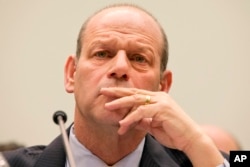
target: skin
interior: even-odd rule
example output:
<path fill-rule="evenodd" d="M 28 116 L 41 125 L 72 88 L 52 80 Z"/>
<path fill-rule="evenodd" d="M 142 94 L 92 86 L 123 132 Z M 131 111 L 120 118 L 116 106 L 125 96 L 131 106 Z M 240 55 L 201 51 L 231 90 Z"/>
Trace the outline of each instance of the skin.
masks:
<path fill-rule="evenodd" d="M 160 71 L 160 56 L 163 43 L 160 29 L 157 23 L 146 13 L 134 8 L 128 7 L 116 7 L 103 10 L 97 14 L 89 21 L 84 35 L 82 51 L 79 60 L 72 54 L 67 60 L 65 67 L 65 88 L 67 92 L 74 93 L 76 103 L 74 125 L 76 138 L 94 154 L 104 161 L 107 165 L 112 165 L 120 160 L 133 151 L 145 136 L 146 133 L 150 133 L 162 144 L 166 146 L 184 151 L 190 159 L 194 166 L 215 166 L 222 163 L 224 159 L 209 137 L 201 130 L 200 126 L 195 123 L 168 94 L 172 81 L 172 74 L 170 70 Z M 151 102 L 145 106 L 145 95 L 151 95 Z"/>

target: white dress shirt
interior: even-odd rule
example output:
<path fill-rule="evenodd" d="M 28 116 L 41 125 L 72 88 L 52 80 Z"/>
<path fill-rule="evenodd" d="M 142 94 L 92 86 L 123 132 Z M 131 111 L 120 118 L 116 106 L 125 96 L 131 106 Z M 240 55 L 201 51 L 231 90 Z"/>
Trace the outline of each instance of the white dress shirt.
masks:
<path fill-rule="evenodd" d="M 89 166 L 98 167 L 110 167 L 104 163 L 102 160 L 95 155 L 83 145 L 79 142 L 74 133 L 74 126 L 72 126 L 70 130 L 69 141 L 72 152 L 76 166 L 79 167 L 91 167 Z M 113 167 L 138 167 L 139 165 L 142 154 L 145 141 L 145 138 L 144 138 L 135 150 L 131 153 L 112 166 Z M 66 161 L 65 167 L 70 167 L 68 159 Z"/>

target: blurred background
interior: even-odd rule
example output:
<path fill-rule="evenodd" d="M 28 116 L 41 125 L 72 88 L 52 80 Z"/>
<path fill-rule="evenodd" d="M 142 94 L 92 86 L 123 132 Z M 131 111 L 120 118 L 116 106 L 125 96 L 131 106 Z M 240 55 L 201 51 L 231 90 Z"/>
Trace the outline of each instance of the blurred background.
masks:
<path fill-rule="evenodd" d="M 143 0 L 124 1 L 114 0 L 91 1 L 77 0 L 68 1 L 56 0 L 45 0 L 41 1 L 35 0 L 0 0 L 0 135 L 0 143 L 15 141 L 27 146 L 41 144 L 49 144 L 60 132 L 58 126 L 53 123 L 52 116 L 56 110 L 64 110 L 68 115 L 67 127 L 73 122 L 74 106 L 74 98 L 72 94 L 67 94 L 64 89 L 64 82 L 63 73 L 65 60 L 70 54 L 75 53 L 77 35 L 82 24 L 88 16 L 97 10 L 110 4 L 121 2 L 132 2 L 143 7 L 156 16 L 164 28 L 168 37 L 170 45 L 170 53 L 169 68 L 174 72 L 173 85 L 170 93 L 174 98 L 191 117 L 200 124 L 211 124 L 219 126 L 227 130 L 237 138 L 243 148 L 250 150 L 250 132 L 249 128 L 250 108 L 250 27 L 250 1 L 246 0 L 191 0 L 187 1 L 175 0 L 161 0 L 157 1 Z"/>

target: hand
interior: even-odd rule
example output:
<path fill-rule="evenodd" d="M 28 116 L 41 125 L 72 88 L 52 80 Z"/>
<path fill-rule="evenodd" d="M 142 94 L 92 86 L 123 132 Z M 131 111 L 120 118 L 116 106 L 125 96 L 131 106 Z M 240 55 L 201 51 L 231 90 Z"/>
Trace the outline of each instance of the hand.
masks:
<path fill-rule="evenodd" d="M 124 119 L 120 121 L 120 127 L 118 133 L 121 135 L 127 132 L 130 128 L 134 128 L 145 130 L 151 134 L 162 144 L 169 147 L 178 149 L 183 150 L 192 142 L 198 137 L 199 133 L 199 126 L 194 123 L 186 114 L 174 101 L 167 93 L 163 92 L 155 92 L 133 88 L 122 88 L 115 87 L 111 88 L 102 88 L 101 93 L 106 96 L 115 97 L 119 99 L 117 99 L 105 104 L 105 109 L 119 111 L 119 109 L 128 108 L 133 108 L 130 112 Z M 146 97 L 150 97 L 150 101 L 146 102 Z"/>
<path fill-rule="evenodd" d="M 113 88 L 102 88 L 101 93 L 106 96 L 116 97 L 117 99 L 105 104 L 105 108 L 109 110 L 114 110 L 114 112 L 119 112 L 119 109 L 127 108 L 131 109 L 130 113 L 123 119 L 119 121 L 120 125 L 118 132 L 121 135 L 127 132 L 131 128 L 135 128 L 144 130 L 151 134 L 162 144 L 168 147 L 183 150 L 190 159 L 194 167 L 199 167 L 201 166 L 206 167 L 217 166 L 223 163 L 224 159 L 223 157 L 210 138 L 203 132 L 198 124 L 196 124 L 168 94 L 164 92 L 154 92 L 132 88 L 121 88 L 115 87 Z"/>

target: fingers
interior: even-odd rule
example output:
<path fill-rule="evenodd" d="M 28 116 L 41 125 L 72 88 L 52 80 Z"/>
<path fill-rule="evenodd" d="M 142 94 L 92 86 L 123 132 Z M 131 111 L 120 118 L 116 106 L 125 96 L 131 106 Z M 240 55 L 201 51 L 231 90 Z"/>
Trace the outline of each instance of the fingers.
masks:
<path fill-rule="evenodd" d="M 121 135 L 126 133 L 131 127 L 131 125 L 140 125 L 137 127 L 143 130 L 149 131 L 150 129 L 150 125 L 152 121 L 152 120 L 157 112 L 157 110 L 155 110 L 155 105 L 153 104 L 149 105 L 142 105 L 140 106 L 135 110 L 126 116 L 123 120 L 119 121 L 120 127 L 118 131 L 119 134 Z"/>
<path fill-rule="evenodd" d="M 141 105 L 149 104 L 150 103 L 152 104 L 153 102 L 151 101 L 152 97 L 150 96 L 140 95 L 142 94 L 133 94 L 135 95 L 126 96 L 112 101 L 105 104 L 105 108 L 109 110 L 117 110 L 123 108 L 128 108 L 137 107 Z M 148 97 L 149 97 L 151 98 L 149 99 Z"/>
<path fill-rule="evenodd" d="M 128 96 L 136 94 L 148 95 L 152 96 L 153 94 L 153 92 L 145 90 L 134 88 L 127 88 L 115 87 L 112 87 L 108 88 L 101 88 L 100 93 L 101 93 L 107 96 L 121 97 Z"/>
<path fill-rule="evenodd" d="M 120 127 L 118 131 L 120 135 L 124 134 L 130 129 L 135 128 L 135 127 L 143 130 L 150 131 L 150 124 L 152 120 L 152 118 L 156 115 L 158 106 L 156 104 L 157 93 L 155 92 L 151 92 L 146 90 L 142 90 L 134 88 L 119 88 L 113 87 L 115 88 L 101 88 L 100 93 L 106 96 L 114 97 L 118 98 L 114 100 L 105 104 L 105 108 L 109 110 L 119 111 L 119 109 L 126 108 L 132 108 L 131 112 L 122 120 L 118 123 L 120 123 Z"/>
<path fill-rule="evenodd" d="M 113 97 L 117 97 L 118 98 L 114 100 L 105 104 L 105 108 L 109 110 L 117 110 L 123 108 L 128 108 L 137 107 L 140 105 L 148 104 L 152 104 L 155 102 L 153 97 L 149 95 L 148 94 L 154 95 L 153 94 L 153 93 L 148 91 L 136 89 L 134 88 L 102 88 L 100 92 L 104 95 L 107 96 Z M 148 93 L 147 95 L 144 94 Z"/>

